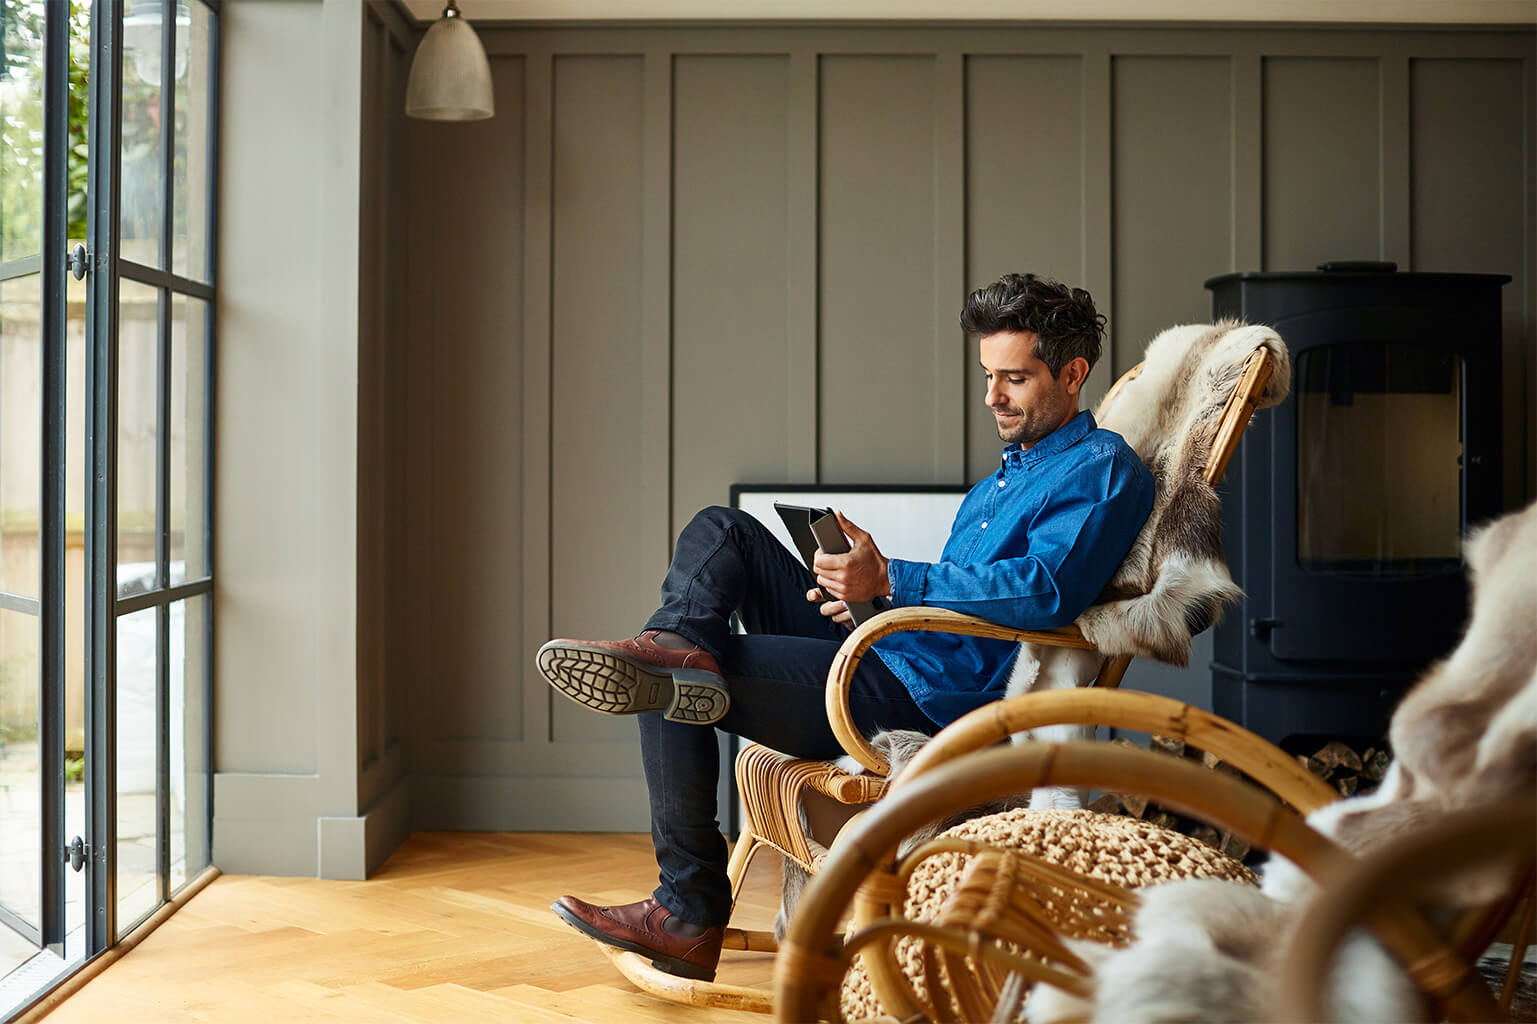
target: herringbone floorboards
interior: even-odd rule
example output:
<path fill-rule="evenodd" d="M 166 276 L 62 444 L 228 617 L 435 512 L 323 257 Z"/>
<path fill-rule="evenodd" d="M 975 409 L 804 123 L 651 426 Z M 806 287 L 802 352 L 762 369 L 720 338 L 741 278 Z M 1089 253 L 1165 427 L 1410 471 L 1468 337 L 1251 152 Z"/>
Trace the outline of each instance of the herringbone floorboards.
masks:
<path fill-rule="evenodd" d="M 567 891 L 601 903 L 625 902 L 647 896 L 656 882 L 649 835 L 415 833 L 367 883 L 241 876 L 221 876 L 143 942 L 53 1011 L 47 1022 L 134 1022 L 407 1021 L 590 1022 L 751 1022 L 761 1024 L 767 1019 L 752 1014 L 685 1007 L 644 995 L 623 979 L 594 945 L 548 911 L 552 898 Z M 753 863 L 735 921 L 741 926 L 770 928 L 778 897 L 778 861 L 766 854 Z M 719 980 L 768 987 L 772 972 L 771 954 L 727 952 Z"/>

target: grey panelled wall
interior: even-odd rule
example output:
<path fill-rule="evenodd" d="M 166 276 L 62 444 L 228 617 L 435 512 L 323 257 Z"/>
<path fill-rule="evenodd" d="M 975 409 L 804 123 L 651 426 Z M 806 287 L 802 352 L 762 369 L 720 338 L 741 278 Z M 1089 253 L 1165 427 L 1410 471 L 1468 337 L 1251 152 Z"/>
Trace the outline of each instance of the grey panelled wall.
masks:
<path fill-rule="evenodd" d="M 408 492 L 400 598 L 412 700 L 405 729 L 417 827 L 639 829 L 647 823 L 632 723 L 596 717 L 549 693 L 531 669 L 535 647 L 549 636 L 631 634 L 651 609 L 673 536 L 699 505 L 725 502 L 730 482 L 951 483 L 974 479 L 995 466 L 999 444 L 981 407 L 974 352 L 954 323 L 964 291 L 1011 269 L 1037 270 L 1089 288 L 1110 318 L 1111 347 L 1091 383 L 1093 401 L 1162 326 L 1210 316 L 1204 278 L 1234 270 L 1308 268 L 1329 258 L 1389 258 L 1405 269 L 1492 271 L 1515 278 L 1505 292 L 1506 494 L 1513 505 L 1533 488 L 1533 31 L 877 26 L 499 28 L 481 25 L 498 91 L 495 119 L 464 125 L 409 124 L 409 327 L 399 471 Z M 1138 664 L 1127 684 L 1210 703 L 1206 651 L 1185 672 Z"/>

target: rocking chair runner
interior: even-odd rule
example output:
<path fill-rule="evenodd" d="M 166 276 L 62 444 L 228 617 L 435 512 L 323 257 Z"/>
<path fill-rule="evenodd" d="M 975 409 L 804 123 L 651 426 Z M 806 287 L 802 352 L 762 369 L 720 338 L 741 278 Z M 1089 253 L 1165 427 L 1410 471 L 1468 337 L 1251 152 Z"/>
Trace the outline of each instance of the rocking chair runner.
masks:
<path fill-rule="evenodd" d="M 843 809 L 834 827 L 885 795 L 890 767 L 854 724 L 848 702 L 849 688 L 859 661 L 879 638 L 901 631 L 932 630 L 1084 650 L 1097 650 L 1076 624 L 1052 630 L 1020 630 L 945 609 L 916 607 L 892 609 L 867 621 L 846 638 L 830 669 L 826 696 L 829 721 L 841 745 L 869 774 L 848 774 L 830 762 L 802 761 L 751 743 L 736 758 L 736 778 L 746 813 L 743 827 L 727 868 L 734 899 L 755 854 L 768 846 L 813 873 L 827 850 L 801 827 L 802 800 Z M 661 971 L 640 955 L 602 947 L 621 973 L 643 991 L 681 1003 L 770 1013 L 774 1009 L 770 994 L 760 989 L 683 979 Z M 1201 477 L 1214 486 L 1221 478 L 1252 415 L 1281 363 L 1268 348 L 1258 347 L 1248 357 L 1218 420 Z M 771 932 L 727 927 L 724 950 L 776 951 L 777 943 Z M 1105 688 L 1118 687 L 1132 658 L 1129 654 L 1108 655 L 1092 686 Z M 1101 415 L 1143 370 L 1142 363 L 1123 374 L 1099 405 Z"/>

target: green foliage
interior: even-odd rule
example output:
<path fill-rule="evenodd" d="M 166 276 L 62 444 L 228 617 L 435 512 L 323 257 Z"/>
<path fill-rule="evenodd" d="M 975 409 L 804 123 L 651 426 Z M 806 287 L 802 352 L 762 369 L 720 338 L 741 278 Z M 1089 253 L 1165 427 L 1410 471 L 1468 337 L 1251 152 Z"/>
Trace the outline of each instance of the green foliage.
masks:
<path fill-rule="evenodd" d="M 53 0 L 0 0 L 0 127 L 0 260 L 40 252 L 43 210 L 43 95 L 45 10 Z M 158 236 L 159 201 L 160 89 L 143 82 L 134 71 L 131 58 L 126 58 L 122 90 L 122 182 L 120 238 L 152 238 Z M 90 44 L 90 0 L 69 0 L 68 179 L 68 236 L 73 242 L 85 239 L 87 210 Z M 179 144 L 185 141 L 186 80 L 181 81 L 175 106 Z M 173 170 L 178 186 L 184 186 L 186 175 L 184 146 L 176 147 Z"/>
<path fill-rule="evenodd" d="M 43 210 L 43 145 L 44 37 L 46 0 L 4 0 L 0 13 L 0 133 L 0 250 L 7 259 L 40 251 Z M 88 3 L 71 0 L 69 7 L 70 40 L 69 95 L 69 233 L 72 238 L 84 238 L 86 205 L 88 87 L 90 11 Z"/>

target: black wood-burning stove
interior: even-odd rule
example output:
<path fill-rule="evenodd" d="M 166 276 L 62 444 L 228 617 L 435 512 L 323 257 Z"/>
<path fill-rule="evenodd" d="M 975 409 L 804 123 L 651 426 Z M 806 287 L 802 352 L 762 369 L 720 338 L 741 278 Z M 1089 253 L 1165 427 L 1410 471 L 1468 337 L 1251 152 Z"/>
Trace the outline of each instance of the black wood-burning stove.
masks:
<path fill-rule="evenodd" d="M 1395 272 L 1393 263 L 1330 263 L 1313 272 L 1237 273 L 1210 279 L 1215 315 L 1274 325 L 1291 351 L 1292 393 L 1280 407 L 1254 418 L 1223 483 L 1224 543 L 1228 563 L 1245 596 L 1215 630 L 1213 670 L 1214 711 L 1296 751 L 1317 737 L 1374 740 L 1384 735 L 1391 711 L 1409 684 L 1459 640 L 1468 607 L 1461 541 L 1467 527 L 1500 513 L 1500 288 L 1508 276 Z"/>

